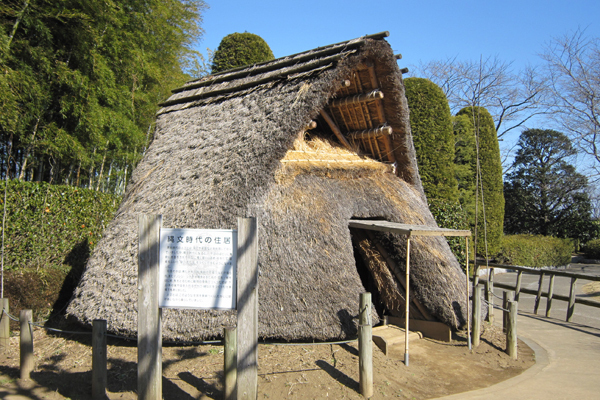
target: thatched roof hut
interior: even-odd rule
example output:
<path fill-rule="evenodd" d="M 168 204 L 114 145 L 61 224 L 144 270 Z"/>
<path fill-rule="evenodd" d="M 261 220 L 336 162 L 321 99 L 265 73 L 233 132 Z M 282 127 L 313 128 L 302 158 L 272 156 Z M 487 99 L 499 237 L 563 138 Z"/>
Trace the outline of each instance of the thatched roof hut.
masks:
<path fill-rule="evenodd" d="M 222 229 L 236 229 L 238 216 L 257 216 L 259 230 L 259 336 L 289 340 L 324 340 L 350 337 L 356 334 L 359 294 L 366 289 L 375 293 L 376 310 L 403 317 L 404 307 L 401 280 L 396 277 L 404 271 L 405 241 L 396 235 L 349 230 L 349 219 L 378 218 L 396 222 L 435 226 L 420 183 L 409 123 L 409 114 L 400 71 L 384 33 L 324 47 L 253 66 L 232 70 L 190 82 L 173 93 L 159 111 L 154 139 L 134 173 L 117 214 L 94 251 L 67 311 L 70 316 L 87 325 L 96 318 L 108 319 L 109 331 L 134 337 L 137 327 L 137 215 L 142 214 L 163 214 L 163 227 Z M 464 324 L 465 296 L 464 275 L 443 238 L 417 237 L 412 241 L 411 260 L 414 306 L 410 317 L 439 320 L 455 328 Z M 177 340 L 205 339 L 221 335 L 223 326 L 235 324 L 235 311 L 163 310 L 163 338 Z"/>

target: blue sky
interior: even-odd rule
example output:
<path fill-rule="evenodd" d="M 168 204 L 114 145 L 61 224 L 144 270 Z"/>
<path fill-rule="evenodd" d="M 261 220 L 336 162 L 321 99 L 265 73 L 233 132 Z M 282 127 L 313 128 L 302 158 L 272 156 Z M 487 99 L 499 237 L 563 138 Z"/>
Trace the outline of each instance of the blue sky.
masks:
<path fill-rule="evenodd" d="M 364 1 L 348 0 L 342 1 L 314 0 L 292 1 L 274 1 L 206 0 L 210 8 L 204 14 L 204 36 L 198 45 L 199 51 L 207 48 L 216 49 L 224 36 L 234 32 L 249 32 L 259 35 L 268 43 L 276 58 L 382 31 L 390 31 L 388 40 L 395 52 L 404 55 L 399 65 L 403 67 L 433 60 L 456 56 L 461 59 L 478 59 L 482 56 L 497 56 L 518 66 L 540 62 L 537 55 L 552 37 L 563 35 L 581 27 L 591 36 L 600 36 L 600 0 L 555 1 L 551 0 L 459 1 L 400 1 L 384 0 Z"/>
<path fill-rule="evenodd" d="M 528 65 L 541 64 L 539 55 L 552 38 L 571 33 L 577 29 L 585 29 L 586 35 L 600 38 L 600 0 L 530 0 L 428 1 L 356 0 L 334 1 L 325 0 L 277 1 L 205 0 L 210 8 L 205 11 L 202 25 L 205 32 L 197 47 L 204 54 L 206 48 L 216 49 L 223 37 L 231 33 L 245 31 L 259 35 L 268 43 L 276 58 L 382 31 L 389 31 L 390 35 L 387 39 L 395 52 L 404 55 L 398 63 L 400 67 L 413 67 L 432 60 L 443 60 L 456 57 L 461 60 L 478 60 L 497 56 L 500 60 L 511 62 L 516 70 Z M 519 132 L 515 132 L 500 145 L 505 148 L 516 142 Z M 544 120 L 537 119 L 527 128 L 550 128 Z"/>

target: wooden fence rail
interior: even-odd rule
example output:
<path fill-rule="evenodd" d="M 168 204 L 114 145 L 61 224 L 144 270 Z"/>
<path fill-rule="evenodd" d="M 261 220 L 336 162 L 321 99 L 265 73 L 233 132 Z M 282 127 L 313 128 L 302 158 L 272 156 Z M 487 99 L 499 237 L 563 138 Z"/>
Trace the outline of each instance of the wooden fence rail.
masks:
<path fill-rule="evenodd" d="M 570 322 L 574 313 L 575 304 L 580 304 L 596 308 L 600 308 L 600 301 L 591 300 L 577 297 L 575 293 L 575 286 L 578 279 L 593 281 L 600 281 L 600 276 L 587 275 L 573 272 L 557 270 L 538 269 L 501 264 L 490 263 L 486 265 L 492 268 L 503 268 L 509 270 L 517 271 L 517 277 L 515 285 L 500 283 L 489 282 L 491 292 L 494 286 L 515 291 L 514 300 L 518 301 L 520 293 L 535 295 L 534 313 L 537 314 L 543 296 L 547 299 L 545 316 L 549 317 L 553 299 L 569 302 L 568 303 L 566 321 Z M 554 294 L 554 282 L 556 276 L 562 277 L 566 277 L 571 279 L 569 296 Z M 537 290 L 521 288 L 522 277 L 522 273 L 527 273 L 540 275 Z M 547 275 L 550 277 L 547 292 L 543 287 L 544 279 Z M 479 264 L 479 268 L 484 267 Z"/>

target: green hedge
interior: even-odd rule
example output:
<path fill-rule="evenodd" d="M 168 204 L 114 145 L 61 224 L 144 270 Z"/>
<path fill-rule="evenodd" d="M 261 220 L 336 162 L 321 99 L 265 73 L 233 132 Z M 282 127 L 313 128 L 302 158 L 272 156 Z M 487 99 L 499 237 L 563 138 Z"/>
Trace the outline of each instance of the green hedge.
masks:
<path fill-rule="evenodd" d="M 10 300 L 11 313 L 16 315 L 20 309 L 32 309 L 36 320 L 47 317 L 53 310 L 55 314 L 62 312 L 79 280 L 91 251 L 100 238 L 104 229 L 111 220 L 120 202 L 121 197 L 85 189 L 42 183 L 21 182 L 16 180 L 8 182 L 7 198 L 4 267 L 4 296 Z M 5 182 L 0 182 L 0 217 L 3 211 Z"/>
<path fill-rule="evenodd" d="M 596 239 L 588 242 L 583 246 L 582 245 L 582 250 L 586 258 L 593 259 L 600 259 L 600 239 Z"/>
<path fill-rule="evenodd" d="M 69 268 L 70 261 L 82 247 L 93 248 L 100 238 L 104 229 L 111 220 L 122 197 L 90 190 L 45 183 L 22 182 L 15 180 L 8 183 L 4 270 L 37 270 L 48 268 Z M 0 182 L 0 204 L 4 203 L 5 182 Z"/>
<path fill-rule="evenodd" d="M 499 257 L 499 261 L 506 264 L 539 268 L 551 266 L 563 266 L 570 263 L 574 245 L 572 240 L 544 236 L 522 235 L 507 235 L 503 237 L 501 253 Z"/>
<path fill-rule="evenodd" d="M 449 201 L 442 199 L 431 199 L 429 202 L 429 207 L 431 212 L 439 227 L 443 228 L 452 229 L 465 230 L 469 229 L 467 216 L 465 212 L 458 201 Z M 461 265 L 465 265 L 466 259 L 466 242 L 464 237 L 446 237 L 448 243 L 453 253 Z M 472 251 L 472 246 L 470 246 L 470 251 Z"/>

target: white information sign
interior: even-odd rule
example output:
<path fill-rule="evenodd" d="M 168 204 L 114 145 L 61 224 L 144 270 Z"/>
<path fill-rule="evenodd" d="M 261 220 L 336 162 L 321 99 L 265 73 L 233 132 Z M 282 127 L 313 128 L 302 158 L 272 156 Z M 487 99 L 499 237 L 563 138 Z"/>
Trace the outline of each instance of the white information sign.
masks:
<path fill-rule="evenodd" d="M 167 229 L 163 228 L 160 235 L 159 290 L 159 307 L 170 308 L 215 309 L 236 309 L 236 301 L 237 230 L 179 229 Z"/>

